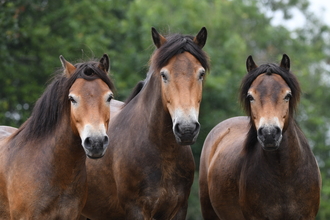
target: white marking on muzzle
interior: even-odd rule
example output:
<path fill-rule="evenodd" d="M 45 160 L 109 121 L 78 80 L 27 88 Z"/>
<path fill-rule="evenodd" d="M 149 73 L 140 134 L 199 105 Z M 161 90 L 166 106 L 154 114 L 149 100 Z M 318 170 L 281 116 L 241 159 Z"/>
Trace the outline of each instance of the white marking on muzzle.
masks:
<path fill-rule="evenodd" d="M 280 130 L 281 134 L 276 142 L 275 146 L 279 146 L 282 139 L 282 127 L 278 118 L 278 117 L 269 118 L 261 117 L 259 121 L 259 126 L 258 124 L 257 130 L 262 127 L 265 129 L 272 127 L 278 127 Z M 257 138 L 260 144 L 264 147 L 265 147 L 263 142 L 258 135 Z"/>
<path fill-rule="evenodd" d="M 280 124 L 280 122 L 278 118 L 278 117 L 269 118 L 261 117 L 259 121 L 259 123 L 257 129 L 258 129 L 263 126 L 265 127 L 270 126 L 276 126 L 280 128 L 282 131 L 282 128 Z"/>
<path fill-rule="evenodd" d="M 173 114 L 172 116 L 171 114 L 173 126 L 172 129 L 174 130 L 176 123 L 180 123 L 184 124 L 191 123 L 191 121 L 198 122 L 198 119 L 199 111 L 194 108 L 190 108 L 188 111 L 184 111 L 181 109 L 176 109 Z"/>

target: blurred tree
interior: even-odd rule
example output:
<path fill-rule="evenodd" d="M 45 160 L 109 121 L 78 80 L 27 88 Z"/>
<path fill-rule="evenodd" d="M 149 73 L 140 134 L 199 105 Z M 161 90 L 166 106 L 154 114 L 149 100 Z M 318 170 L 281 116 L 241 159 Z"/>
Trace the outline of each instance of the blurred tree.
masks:
<path fill-rule="evenodd" d="M 4 124 L 18 126 L 29 116 L 32 109 L 33 104 L 41 94 L 45 87 L 45 84 L 52 74 L 61 65 L 58 58 L 61 54 L 67 59 L 74 62 L 81 60 L 91 59 L 96 57 L 101 57 L 104 52 L 108 53 L 112 58 L 120 51 L 125 42 L 121 40 L 123 33 L 119 32 L 119 21 L 125 18 L 125 2 L 129 4 L 130 0 L 99 1 L 95 4 L 87 0 L 77 1 L 48 1 L 41 0 L 32 2 L 27 0 L 19 0 L 14 2 L 10 1 L 0 1 L 0 16 L 1 40 L 0 47 L 1 51 L 0 56 L 1 60 L 0 67 L 2 71 L 0 73 L 1 80 L 0 85 L 0 113 L 0 121 Z"/>
<path fill-rule="evenodd" d="M 18 126 L 27 119 L 34 103 L 44 90 L 46 82 L 60 65 L 58 58 L 61 54 L 71 62 L 101 57 L 103 53 L 109 54 L 111 61 L 111 73 L 115 81 L 118 92 L 115 97 L 120 100 L 124 100 L 138 81 L 145 78 L 148 60 L 154 49 L 151 38 L 150 30 L 153 25 L 162 34 L 179 32 L 185 34 L 195 34 L 205 25 L 208 31 L 208 39 L 204 50 L 208 53 L 211 59 L 211 73 L 206 77 L 200 114 L 202 128 L 197 142 L 192 147 L 198 169 L 200 152 L 207 133 L 219 122 L 229 117 L 243 114 L 237 98 L 240 81 L 246 73 L 245 60 L 251 54 L 258 65 L 267 62 L 278 62 L 284 52 L 291 58 L 291 69 L 297 76 L 302 86 L 303 94 L 300 107 L 297 113 L 297 120 L 308 138 L 319 163 L 322 173 L 323 183 L 321 207 L 317 219 L 321 220 L 330 219 L 330 177 L 330 160 L 329 156 L 330 134 L 329 89 L 330 83 L 329 70 L 330 36 L 329 27 L 309 11 L 307 0 L 247 0 L 243 1 L 233 0 L 181 0 L 156 1 L 140 0 L 100 0 L 90 1 L 60 0 L 56 1 L 40 0 L 31 1 L 25 0 L 8 1 L 0 0 L 0 79 L 0 124 Z M 198 197 L 198 172 L 196 172 L 196 179 L 191 194 L 187 219 L 201 219 Z M 303 27 L 288 31 L 284 24 L 292 15 L 293 9 L 300 11 L 306 19 L 306 23 Z M 271 26 L 271 19 L 275 12 L 283 12 L 283 25 Z"/>

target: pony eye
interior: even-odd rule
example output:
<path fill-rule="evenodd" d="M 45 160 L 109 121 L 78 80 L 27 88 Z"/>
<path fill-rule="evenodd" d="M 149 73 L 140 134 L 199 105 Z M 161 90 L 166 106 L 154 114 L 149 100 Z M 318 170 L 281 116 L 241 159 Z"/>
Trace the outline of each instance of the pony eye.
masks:
<path fill-rule="evenodd" d="M 168 80 L 166 75 L 165 72 L 161 71 L 160 74 L 164 82 L 165 81 L 166 82 Z"/>
<path fill-rule="evenodd" d="M 199 76 L 199 80 L 203 80 L 203 79 L 205 75 L 205 71 L 201 71 Z"/>
<path fill-rule="evenodd" d="M 254 100 L 253 96 L 250 94 L 248 94 L 246 98 L 251 102 L 255 101 Z"/>
<path fill-rule="evenodd" d="M 292 97 L 292 95 L 293 94 L 289 93 L 285 96 L 284 100 L 288 102 Z"/>
<path fill-rule="evenodd" d="M 107 100 L 107 102 L 110 102 L 113 98 L 113 94 L 110 94 Z"/>
<path fill-rule="evenodd" d="M 73 104 L 76 104 L 78 102 L 72 97 L 74 96 L 69 95 L 68 97 L 69 101 Z"/>

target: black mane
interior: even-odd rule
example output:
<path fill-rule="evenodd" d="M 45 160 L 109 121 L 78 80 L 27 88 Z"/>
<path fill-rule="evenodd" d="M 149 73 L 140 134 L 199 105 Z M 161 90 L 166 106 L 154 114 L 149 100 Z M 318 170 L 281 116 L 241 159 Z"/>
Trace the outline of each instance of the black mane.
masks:
<path fill-rule="evenodd" d="M 127 99 L 125 101 L 125 105 L 131 101 L 142 89 L 145 83 L 145 81 L 143 80 L 141 81 L 138 82 L 138 83 L 133 89 L 131 93 Z"/>
<path fill-rule="evenodd" d="M 69 109 L 70 103 L 68 99 L 69 90 L 77 78 L 82 78 L 86 80 L 93 80 L 99 78 L 105 82 L 113 92 L 114 90 L 114 84 L 107 75 L 98 66 L 99 63 L 95 61 L 90 61 L 85 63 L 79 63 L 75 65 L 76 69 L 72 76 L 68 78 L 65 74 L 57 73 L 50 84 L 47 87 L 45 91 L 36 103 L 30 116 L 28 120 L 21 126 L 13 137 L 20 133 L 23 134 L 25 139 L 38 138 L 42 137 L 51 133 L 61 121 L 62 118 L 65 114 L 69 114 Z M 65 70 L 63 68 L 57 72 L 62 72 Z"/>

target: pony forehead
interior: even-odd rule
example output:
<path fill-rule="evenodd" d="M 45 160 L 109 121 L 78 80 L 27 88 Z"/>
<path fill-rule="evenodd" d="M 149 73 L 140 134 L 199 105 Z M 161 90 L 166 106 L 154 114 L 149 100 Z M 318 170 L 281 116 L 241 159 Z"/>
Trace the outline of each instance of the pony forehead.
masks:
<path fill-rule="evenodd" d="M 290 88 L 286 82 L 282 77 L 282 76 L 278 74 L 274 74 L 264 73 L 256 77 L 256 78 L 252 83 L 250 89 L 255 89 L 256 86 L 262 85 L 267 89 L 272 89 L 275 87 L 285 87 L 290 90 Z"/>
<path fill-rule="evenodd" d="M 187 52 L 183 52 L 183 53 L 176 55 L 176 57 L 173 57 L 169 60 L 167 65 L 161 68 L 162 69 L 167 69 L 169 68 L 179 70 L 185 70 L 194 68 L 198 67 L 203 68 L 200 62 L 191 54 Z"/>
<path fill-rule="evenodd" d="M 78 91 L 84 93 L 88 91 L 88 94 L 93 94 L 101 92 L 109 91 L 109 90 L 111 91 L 108 86 L 102 79 L 98 78 L 97 78 L 94 80 L 86 80 L 83 78 L 77 78 L 69 90 L 69 94 L 70 93 L 74 91 Z"/>

